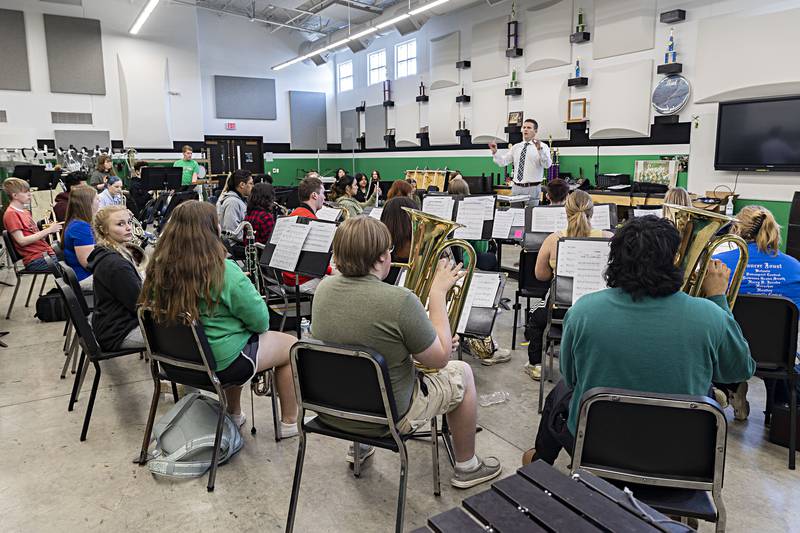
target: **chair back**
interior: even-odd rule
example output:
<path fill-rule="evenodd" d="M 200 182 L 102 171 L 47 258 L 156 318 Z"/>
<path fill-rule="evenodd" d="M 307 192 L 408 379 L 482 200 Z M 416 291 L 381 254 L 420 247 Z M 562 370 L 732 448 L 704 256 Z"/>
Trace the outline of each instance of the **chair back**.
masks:
<path fill-rule="evenodd" d="M 69 285 L 76 297 L 85 316 L 89 315 L 91 311 L 85 298 L 76 274 L 72 268 L 63 261 L 59 261 L 59 266 L 63 280 Z"/>
<path fill-rule="evenodd" d="M 63 279 L 55 279 L 56 286 L 62 295 L 69 318 L 77 333 L 79 342 L 81 346 L 90 360 L 94 360 L 100 355 L 101 351 L 96 339 L 92 328 L 88 320 L 88 313 L 85 313 L 79 302 L 79 298 L 67 282 Z"/>
<path fill-rule="evenodd" d="M 306 409 L 340 418 L 389 426 L 391 432 L 396 435 L 395 423 L 399 420 L 386 361 L 381 355 L 365 347 L 329 344 L 314 340 L 295 343 L 290 353 L 298 405 Z"/>
<path fill-rule="evenodd" d="M 579 467 L 601 477 L 621 480 L 625 482 L 700 490 L 721 489 L 724 470 L 727 421 L 719 405 L 712 399 L 700 396 L 657 394 L 610 388 L 592 388 L 582 396 L 572 467 L 574 473 Z"/>
<path fill-rule="evenodd" d="M 535 266 L 538 258 L 539 250 L 533 250 L 523 249 L 520 252 L 519 267 L 518 287 L 520 291 L 527 291 L 533 296 L 541 298 L 546 294 L 550 287 L 550 281 L 541 282 L 535 276 Z"/>
<path fill-rule="evenodd" d="M 215 373 L 216 363 L 202 325 L 195 321 L 187 325 L 182 323 L 170 324 L 158 323 L 154 318 L 151 310 L 139 307 L 138 319 L 148 353 L 152 360 L 160 363 L 168 378 L 172 381 L 198 386 L 207 387 L 210 381 L 215 385 L 219 383 Z"/>
<path fill-rule="evenodd" d="M 3 242 L 6 249 L 9 257 L 16 271 L 17 264 L 22 258 L 17 251 L 14 245 L 13 240 L 11 236 L 7 230 L 3 230 Z"/>
<path fill-rule="evenodd" d="M 63 273 L 58 262 L 48 253 L 44 252 L 42 255 L 54 278 L 58 279 L 63 277 Z"/>
<path fill-rule="evenodd" d="M 751 354 L 759 369 L 780 370 L 793 370 L 797 347 L 798 327 L 798 309 L 792 300 L 781 296 L 753 295 L 740 294 L 733 310 L 733 314 L 749 344 Z"/>

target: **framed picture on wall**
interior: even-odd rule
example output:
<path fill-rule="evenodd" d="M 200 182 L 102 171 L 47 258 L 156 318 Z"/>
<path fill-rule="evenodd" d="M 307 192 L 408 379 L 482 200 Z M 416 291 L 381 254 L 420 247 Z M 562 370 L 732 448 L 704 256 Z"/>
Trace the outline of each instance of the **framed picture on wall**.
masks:
<path fill-rule="evenodd" d="M 523 120 L 523 112 L 520 111 L 508 112 L 508 126 L 522 126 Z"/>
<path fill-rule="evenodd" d="M 586 121 L 587 111 L 587 98 L 580 98 L 576 99 L 568 99 L 567 123 L 582 122 Z"/>

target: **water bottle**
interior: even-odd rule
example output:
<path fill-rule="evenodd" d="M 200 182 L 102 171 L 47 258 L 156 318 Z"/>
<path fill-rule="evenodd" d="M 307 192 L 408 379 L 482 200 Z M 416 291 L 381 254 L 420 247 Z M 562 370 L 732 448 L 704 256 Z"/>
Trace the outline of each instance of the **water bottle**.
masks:
<path fill-rule="evenodd" d="M 300 324 L 301 336 L 300 338 L 304 340 L 311 338 L 311 321 L 307 318 L 302 318 Z"/>
<path fill-rule="evenodd" d="M 728 216 L 733 216 L 734 212 L 733 195 L 729 195 L 728 198 L 725 210 L 725 214 Z"/>
<path fill-rule="evenodd" d="M 484 407 L 490 406 L 495 404 L 504 403 L 510 399 L 510 394 L 505 391 L 496 391 L 488 394 L 484 394 L 479 396 L 479 404 Z"/>

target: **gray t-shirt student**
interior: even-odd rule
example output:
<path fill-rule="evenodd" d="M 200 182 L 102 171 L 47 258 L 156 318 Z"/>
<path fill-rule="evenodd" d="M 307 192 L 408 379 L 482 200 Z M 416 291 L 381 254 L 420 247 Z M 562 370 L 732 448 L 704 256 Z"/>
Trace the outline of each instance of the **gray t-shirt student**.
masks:
<path fill-rule="evenodd" d="M 366 346 L 378 352 L 384 357 L 389 368 L 389 374 L 399 417 L 403 416 L 409 409 L 415 384 L 416 373 L 411 354 L 421 353 L 433 343 L 437 335 L 423 306 L 416 295 L 407 289 L 386 284 L 373 275 L 361 277 L 348 277 L 337 275 L 326 277 L 318 286 L 313 302 L 312 336 L 324 342 Z M 356 432 L 369 436 L 381 436 L 387 433 L 386 429 L 371 424 L 352 421 L 343 421 L 320 415 L 321 421 L 343 430 Z"/>

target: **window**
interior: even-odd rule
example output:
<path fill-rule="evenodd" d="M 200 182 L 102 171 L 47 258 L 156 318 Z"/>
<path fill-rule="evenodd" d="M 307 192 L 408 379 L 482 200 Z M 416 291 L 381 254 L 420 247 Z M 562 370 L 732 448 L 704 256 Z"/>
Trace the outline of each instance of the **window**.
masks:
<path fill-rule="evenodd" d="M 352 61 L 348 60 L 338 64 L 337 66 L 338 82 L 338 91 L 341 92 L 353 90 L 353 68 Z"/>
<path fill-rule="evenodd" d="M 385 81 L 387 77 L 386 68 L 386 49 L 371 53 L 368 56 L 368 85 L 371 85 Z"/>
<path fill-rule="evenodd" d="M 417 71 L 416 66 L 416 39 L 397 44 L 395 48 L 396 65 L 395 74 L 396 79 L 397 79 L 407 76 L 415 75 Z"/>

